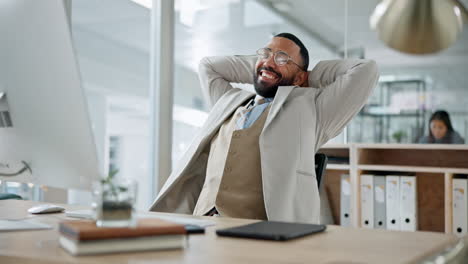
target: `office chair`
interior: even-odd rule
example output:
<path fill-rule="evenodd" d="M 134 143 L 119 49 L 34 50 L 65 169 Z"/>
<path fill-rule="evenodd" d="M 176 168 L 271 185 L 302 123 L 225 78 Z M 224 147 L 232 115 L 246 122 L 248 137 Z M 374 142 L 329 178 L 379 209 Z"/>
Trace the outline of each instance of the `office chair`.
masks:
<path fill-rule="evenodd" d="M 316 176 L 318 187 L 320 190 L 320 185 L 323 180 L 325 173 L 327 162 L 328 159 L 326 155 L 322 153 L 316 153 L 315 156 L 315 166 Z"/>
<path fill-rule="evenodd" d="M 326 155 L 322 153 L 315 153 L 315 167 L 317 183 L 320 197 L 320 224 L 332 224 L 336 223 L 332 213 L 328 196 L 325 186 L 320 186 L 323 185 L 325 174 L 328 159 Z"/>

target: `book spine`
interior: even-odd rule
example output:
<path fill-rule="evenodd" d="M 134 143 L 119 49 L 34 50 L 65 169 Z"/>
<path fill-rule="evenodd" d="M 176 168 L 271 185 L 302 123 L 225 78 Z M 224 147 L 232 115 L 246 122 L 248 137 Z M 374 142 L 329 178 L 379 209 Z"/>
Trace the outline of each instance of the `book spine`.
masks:
<path fill-rule="evenodd" d="M 79 234 L 74 230 L 70 228 L 66 225 L 62 223 L 60 223 L 59 228 L 59 233 L 60 233 L 64 235 L 70 239 L 77 240 L 79 240 Z"/>
<path fill-rule="evenodd" d="M 84 232 L 80 232 L 74 229 L 70 228 L 66 225 L 60 224 L 59 228 L 59 232 L 70 239 L 81 241 L 122 238 L 130 238 L 148 236 L 170 235 L 174 235 L 187 234 L 184 226 L 177 227 L 163 228 L 141 228 L 137 230 L 128 230 L 125 228 L 116 228 L 112 230 L 106 230 L 105 232 L 96 230 L 97 231 Z"/>

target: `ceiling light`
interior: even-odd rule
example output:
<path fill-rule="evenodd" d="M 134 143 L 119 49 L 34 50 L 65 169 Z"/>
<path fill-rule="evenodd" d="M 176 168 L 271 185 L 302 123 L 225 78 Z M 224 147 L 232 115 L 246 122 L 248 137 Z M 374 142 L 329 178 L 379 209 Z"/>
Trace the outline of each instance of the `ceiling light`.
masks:
<path fill-rule="evenodd" d="M 392 48 L 406 53 L 417 54 L 424 54 L 437 52 L 447 48 L 455 42 L 462 30 L 464 17 L 467 15 L 466 9 L 456 0 L 393 0 L 383 0 L 376 8 L 370 19 L 370 23 L 372 28 L 377 31 L 380 39 L 387 45 Z"/>

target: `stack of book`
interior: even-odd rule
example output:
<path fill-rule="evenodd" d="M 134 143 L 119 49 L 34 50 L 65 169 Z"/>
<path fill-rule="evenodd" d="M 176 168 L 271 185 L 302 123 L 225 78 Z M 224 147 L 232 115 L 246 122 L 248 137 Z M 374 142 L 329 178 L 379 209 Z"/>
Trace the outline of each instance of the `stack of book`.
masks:
<path fill-rule="evenodd" d="M 177 224 L 162 220 L 153 218 L 151 219 L 140 219 L 135 227 L 111 228 L 107 228 L 97 227 L 93 221 L 83 220 L 61 222 L 59 228 L 60 235 L 59 240 L 60 245 L 71 254 L 76 255 L 86 255 L 108 253 L 136 251 L 152 250 L 173 249 L 184 248 L 186 243 L 186 230 L 184 225 Z"/>

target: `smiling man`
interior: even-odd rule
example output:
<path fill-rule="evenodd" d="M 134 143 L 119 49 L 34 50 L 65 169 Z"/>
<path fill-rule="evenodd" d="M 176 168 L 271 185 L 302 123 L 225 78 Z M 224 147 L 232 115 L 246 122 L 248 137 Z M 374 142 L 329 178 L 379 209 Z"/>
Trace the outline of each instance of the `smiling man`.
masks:
<path fill-rule="evenodd" d="M 282 221 L 318 223 L 320 218 L 320 201 L 315 171 L 314 157 L 317 150 L 330 139 L 338 135 L 346 125 L 365 103 L 378 79 L 378 72 L 375 62 L 368 60 L 346 60 L 324 61 L 317 64 L 311 72 L 307 72 L 309 61 L 308 51 L 297 37 L 286 32 L 275 36 L 265 47 L 258 49 L 256 56 L 205 57 L 200 64 L 199 72 L 201 84 L 207 99 L 213 106 L 208 119 L 186 153 L 168 179 L 151 207 L 153 211 L 173 212 L 200 215 L 218 215 L 232 217 Z M 231 83 L 253 83 L 256 94 L 233 87 Z"/>
<path fill-rule="evenodd" d="M 256 64 L 256 71 L 254 71 L 254 86 L 257 94 L 266 98 L 274 98 L 279 86 L 288 86 L 293 85 L 302 86 L 306 86 L 307 74 L 306 73 L 309 61 L 308 53 L 307 49 L 303 46 L 302 42 L 293 35 L 285 33 L 278 35 L 271 41 L 267 47 L 259 49 L 257 53 L 259 59 Z M 299 63 L 295 63 L 294 57 Z M 291 45 L 292 42 L 297 45 Z"/>

